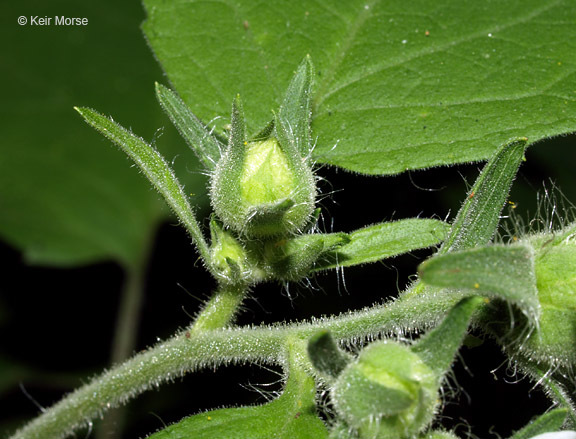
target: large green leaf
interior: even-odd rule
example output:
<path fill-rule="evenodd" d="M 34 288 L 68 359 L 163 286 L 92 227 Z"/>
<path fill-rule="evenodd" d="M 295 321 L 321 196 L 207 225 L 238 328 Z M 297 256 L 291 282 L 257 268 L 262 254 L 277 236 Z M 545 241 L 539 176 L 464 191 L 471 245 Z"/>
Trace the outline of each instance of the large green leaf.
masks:
<path fill-rule="evenodd" d="M 198 165 L 164 115 L 154 96 L 154 80 L 162 80 L 162 73 L 154 61 L 138 28 L 144 15 L 138 3 L 106 0 L 97 3 L 56 0 L 49 2 L 3 2 L 2 14 L 10 24 L 3 25 L 0 76 L 3 86 L 0 120 L 2 139 L 0 143 L 0 238 L 22 251 L 28 262 L 69 266 L 112 258 L 126 265 L 139 260 L 158 222 L 167 215 L 160 198 L 120 151 L 84 124 L 73 109 L 73 105 L 91 105 L 111 114 L 147 139 L 152 139 L 157 129 L 166 125 L 165 135 L 158 139 L 158 146 L 170 161 L 179 152 L 178 168 L 198 169 Z M 87 17 L 88 26 L 18 26 L 18 16 L 53 16 Z M 199 179 L 188 171 L 187 192 L 196 192 L 193 181 Z M 175 145 L 169 152 L 166 145 Z"/>
<path fill-rule="evenodd" d="M 310 2 L 287 0 L 254 3 L 248 0 L 224 0 L 219 2 L 144 0 L 148 15 L 144 29 L 150 43 L 175 88 L 196 115 L 206 122 L 229 113 L 229 104 L 236 93 L 243 94 L 250 129 L 257 130 L 270 120 L 270 110 L 277 107 L 295 69 L 306 54 L 310 54 L 317 70 L 313 128 L 318 140 L 314 155 L 315 160 L 370 174 L 388 174 L 416 168 L 484 159 L 497 147 L 513 137 L 524 136 L 532 141 L 576 130 L 576 64 L 572 61 L 576 48 L 576 3 L 566 0 L 543 2 L 538 0 L 484 1 L 465 0 L 413 1 L 391 0 Z M 224 127 L 227 121 L 223 119 L 214 122 L 217 128 Z"/>

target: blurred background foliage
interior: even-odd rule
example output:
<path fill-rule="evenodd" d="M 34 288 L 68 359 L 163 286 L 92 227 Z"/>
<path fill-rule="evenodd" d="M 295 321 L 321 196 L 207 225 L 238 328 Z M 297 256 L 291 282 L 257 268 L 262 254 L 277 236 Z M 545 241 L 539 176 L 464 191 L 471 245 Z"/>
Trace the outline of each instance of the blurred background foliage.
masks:
<path fill-rule="evenodd" d="M 162 113 L 154 97 L 154 81 L 167 83 L 139 28 L 145 16 L 140 2 L 103 0 L 96 2 L 61 0 L 48 2 L 28 0 L 0 4 L 0 82 L 3 86 L 0 122 L 0 257 L 2 261 L 0 289 L 0 437 L 40 411 L 37 405 L 47 406 L 109 365 L 118 309 L 131 277 L 141 278 L 142 297 L 140 327 L 132 350 L 140 350 L 186 325 L 215 284 L 198 265 L 189 240 L 152 189 L 121 152 L 82 122 L 72 106 L 89 106 L 109 115 L 158 147 L 174 165 L 197 207 L 204 226 L 209 212 L 205 178 L 193 156 Z M 413 216 L 444 218 L 457 210 L 480 165 L 475 164 L 413 172 L 379 179 L 359 176 L 327 167 L 320 167 L 324 229 L 350 231 L 374 222 Z M 255 290 L 238 323 L 255 323 L 306 318 L 369 305 L 395 293 L 408 282 L 418 262 L 431 252 L 422 251 L 379 264 L 346 270 L 344 279 L 333 274 L 319 275 L 310 285 L 265 285 Z M 518 428 L 548 405 L 529 383 L 508 384 L 506 364 L 495 348 L 488 343 L 463 352 L 464 361 L 456 369 L 456 379 L 467 390 L 445 408 L 446 423 L 466 432 L 465 418 L 480 437 L 490 437 L 492 425 L 500 434 Z M 140 437 L 197 410 L 225 405 L 263 401 L 267 392 L 278 389 L 277 371 L 258 367 L 229 367 L 216 374 L 210 371 L 192 375 L 141 397 L 128 406 L 129 427 L 124 437 Z M 537 210 L 536 194 L 550 178 L 560 187 L 568 200 L 576 200 L 574 135 L 539 143 L 530 149 L 512 194 L 518 216 L 526 218 Z M 16 22 L 19 15 L 88 17 L 89 23 L 86 27 L 21 26 Z M 512 422 L 505 415 L 510 405 L 531 406 Z M 212 392 L 200 392 L 209 385 Z"/>

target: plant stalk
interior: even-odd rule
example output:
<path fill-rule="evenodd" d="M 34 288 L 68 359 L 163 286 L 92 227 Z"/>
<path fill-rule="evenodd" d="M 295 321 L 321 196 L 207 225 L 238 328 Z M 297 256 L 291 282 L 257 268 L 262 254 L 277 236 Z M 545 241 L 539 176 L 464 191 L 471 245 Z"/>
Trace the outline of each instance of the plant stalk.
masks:
<path fill-rule="evenodd" d="M 125 278 L 120 300 L 120 305 L 117 315 L 114 336 L 111 349 L 110 363 L 113 367 L 129 358 L 135 349 L 139 326 L 144 290 L 144 275 L 147 258 L 142 258 L 137 265 L 125 266 Z M 115 437 L 122 437 L 126 416 L 124 407 L 119 407 L 110 411 L 104 418 L 96 430 L 95 439 L 105 439 Z"/>
<path fill-rule="evenodd" d="M 227 327 L 233 320 L 247 292 L 247 286 L 243 284 L 225 284 L 220 286 L 204 306 L 204 307 L 198 314 L 196 319 L 188 332 L 196 334 L 208 330 L 212 330 Z"/>
<path fill-rule="evenodd" d="M 227 306 L 228 312 L 216 313 L 217 303 L 239 303 L 242 295 L 237 288 L 227 292 L 225 287 L 210 300 L 196 322 L 186 331 L 179 332 L 172 338 L 136 355 L 124 363 L 110 370 L 68 395 L 14 434 L 10 439 L 52 439 L 65 438 L 108 410 L 167 380 L 204 367 L 233 363 L 257 362 L 271 364 L 281 364 L 286 357 L 286 340 L 291 337 L 308 338 L 321 328 L 330 330 L 336 339 L 351 340 L 399 330 L 439 320 L 461 297 L 451 294 L 439 294 L 433 302 L 429 300 L 418 302 L 397 300 L 384 305 L 331 318 L 276 327 L 264 326 L 252 328 L 227 328 L 208 330 L 210 326 L 229 322 L 234 314 L 232 306 Z"/>

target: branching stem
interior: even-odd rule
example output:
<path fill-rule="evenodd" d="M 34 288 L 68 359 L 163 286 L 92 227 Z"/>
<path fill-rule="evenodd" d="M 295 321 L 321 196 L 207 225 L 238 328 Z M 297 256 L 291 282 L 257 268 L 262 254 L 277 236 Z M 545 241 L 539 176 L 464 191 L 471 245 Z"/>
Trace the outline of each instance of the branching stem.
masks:
<path fill-rule="evenodd" d="M 198 315 L 194 323 L 189 331 L 191 333 L 197 334 L 203 331 L 223 328 L 229 325 L 232 321 L 237 312 L 240 305 L 245 297 L 248 287 L 244 284 L 224 284 L 219 287 Z"/>
<path fill-rule="evenodd" d="M 266 326 L 251 328 L 228 328 L 200 331 L 196 328 L 215 327 L 225 321 L 229 322 L 235 312 L 220 313 L 225 304 L 228 311 L 233 311 L 243 295 L 238 289 L 222 289 L 206 306 L 205 310 L 196 321 L 197 327 L 193 325 L 187 330 L 177 333 L 174 337 L 143 352 L 73 392 L 14 434 L 10 439 L 27 439 L 64 438 L 106 411 L 167 380 L 204 367 L 230 363 L 258 362 L 272 364 L 281 363 L 286 357 L 286 339 L 307 338 L 321 328 L 329 329 L 337 339 L 351 340 L 438 321 L 460 298 L 450 294 L 439 295 L 433 304 L 429 299 L 424 302 L 397 300 L 388 304 L 331 318 L 302 323 L 272 327 Z"/>

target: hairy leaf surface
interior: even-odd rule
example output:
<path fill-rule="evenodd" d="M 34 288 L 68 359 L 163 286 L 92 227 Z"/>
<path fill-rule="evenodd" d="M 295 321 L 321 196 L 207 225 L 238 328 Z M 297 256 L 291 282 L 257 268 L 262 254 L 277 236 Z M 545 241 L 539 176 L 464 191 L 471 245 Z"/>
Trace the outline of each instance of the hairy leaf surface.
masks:
<path fill-rule="evenodd" d="M 418 168 L 486 159 L 497 147 L 513 137 L 526 136 L 530 142 L 576 130 L 576 65 L 572 56 L 576 49 L 576 3 L 569 0 L 485 2 L 452 0 L 406 2 L 399 0 L 298 2 L 293 1 L 257 2 L 246 0 L 226 0 L 218 2 L 144 0 L 148 15 L 144 29 L 150 43 L 173 85 L 196 115 L 206 123 L 229 112 L 229 104 L 236 93 L 243 95 L 250 129 L 255 132 L 269 122 L 271 110 L 277 108 L 294 71 L 308 53 L 316 68 L 316 91 L 313 103 L 313 128 L 318 140 L 313 154 L 316 160 L 367 174 L 391 174 Z M 219 130 L 227 124 L 226 118 L 213 122 Z"/>
<path fill-rule="evenodd" d="M 352 266 L 378 261 L 414 250 L 433 246 L 441 242 L 445 238 L 450 226 L 440 220 L 412 218 L 393 222 L 380 223 L 357 230 L 347 235 L 349 241 L 324 255 L 315 265 L 314 270 L 319 271 L 332 268 Z"/>

